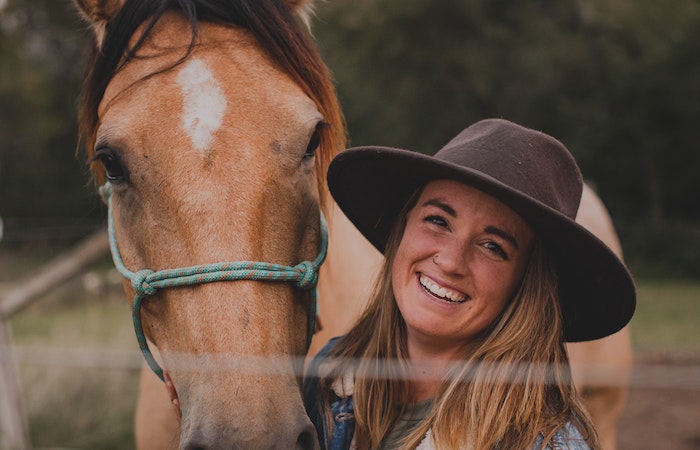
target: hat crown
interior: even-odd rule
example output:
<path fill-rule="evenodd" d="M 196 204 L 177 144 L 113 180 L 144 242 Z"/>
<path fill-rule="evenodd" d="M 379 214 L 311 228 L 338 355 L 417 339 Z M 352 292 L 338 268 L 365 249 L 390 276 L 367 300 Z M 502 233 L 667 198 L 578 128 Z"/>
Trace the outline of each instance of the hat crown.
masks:
<path fill-rule="evenodd" d="M 582 191 L 582 175 L 573 157 L 562 143 L 550 136 L 501 119 L 487 119 L 476 123 L 464 130 L 434 155 L 436 159 L 487 175 L 512 189 L 565 215 L 573 220 L 579 207 Z"/>

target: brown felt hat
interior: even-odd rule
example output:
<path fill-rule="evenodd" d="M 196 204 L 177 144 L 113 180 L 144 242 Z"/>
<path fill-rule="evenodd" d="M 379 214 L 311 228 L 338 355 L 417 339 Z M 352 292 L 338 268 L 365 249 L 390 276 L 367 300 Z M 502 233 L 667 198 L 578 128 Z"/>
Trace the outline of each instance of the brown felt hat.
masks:
<path fill-rule="evenodd" d="M 383 253 L 389 233 L 406 201 L 419 187 L 432 180 L 451 179 L 473 186 L 495 197 L 521 215 L 534 229 L 544 244 L 558 274 L 559 291 L 563 314 L 565 341 L 574 342 L 598 339 L 617 332 L 629 322 L 635 310 L 636 292 L 633 280 L 625 265 L 605 244 L 575 221 L 583 189 L 582 175 L 573 157 L 562 143 L 548 135 L 501 119 L 488 119 L 476 123 L 464 130 L 433 156 L 406 150 L 383 147 L 357 147 L 341 152 L 331 163 L 327 175 L 331 193 L 343 212 L 373 245 Z"/>

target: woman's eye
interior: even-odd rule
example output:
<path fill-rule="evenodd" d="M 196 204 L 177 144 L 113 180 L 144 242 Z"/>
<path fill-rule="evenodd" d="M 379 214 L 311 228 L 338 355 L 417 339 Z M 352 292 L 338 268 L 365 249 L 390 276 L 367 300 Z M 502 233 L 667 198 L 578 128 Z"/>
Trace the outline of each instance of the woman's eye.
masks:
<path fill-rule="evenodd" d="M 493 253 L 504 259 L 508 259 L 508 256 L 502 247 L 498 244 L 490 241 L 485 243 L 484 246 L 486 248 Z"/>
<path fill-rule="evenodd" d="M 95 156 L 89 162 L 99 161 L 103 166 L 107 180 L 111 183 L 116 184 L 126 181 L 126 172 L 121 160 L 115 152 L 110 149 L 101 149 L 96 152 Z"/>
<path fill-rule="evenodd" d="M 428 223 L 434 224 L 441 227 L 446 227 L 448 226 L 447 221 L 440 216 L 434 215 L 430 215 L 425 218 L 424 221 Z"/>

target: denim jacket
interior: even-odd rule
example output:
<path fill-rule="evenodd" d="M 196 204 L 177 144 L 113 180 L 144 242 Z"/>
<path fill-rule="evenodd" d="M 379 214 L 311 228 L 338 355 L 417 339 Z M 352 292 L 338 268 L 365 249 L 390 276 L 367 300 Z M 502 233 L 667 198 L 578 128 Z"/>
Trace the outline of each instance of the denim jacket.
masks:
<path fill-rule="evenodd" d="M 355 427 L 352 395 L 343 396 L 339 394 L 331 404 L 332 428 L 332 442 L 327 446 L 331 428 L 325 419 L 317 403 L 317 396 L 319 385 L 319 369 L 321 365 L 340 338 L 334 338 L 314 357 L 307 371 L 310 375 L 305 377 L 303 389 L 304 403 L 308 414 L 315 427 L 322 450 L 351 450 L 355 448 L 353 440 Z M 551 450 L 590 450 L 590 448 L 576 427 L 568 422 L 563 428 L 559 429 L 546 449 Z M 429 433 L 416 450 L 431 450 L 435 448 Z M 541 450 L 544 436 L 540 435 L 532 445 L 531 450 Z"/>

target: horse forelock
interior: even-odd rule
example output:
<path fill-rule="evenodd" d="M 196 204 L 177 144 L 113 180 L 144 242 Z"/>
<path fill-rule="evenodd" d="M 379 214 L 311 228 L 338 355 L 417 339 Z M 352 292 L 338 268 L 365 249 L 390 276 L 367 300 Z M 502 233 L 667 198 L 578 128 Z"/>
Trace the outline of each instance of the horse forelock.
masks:
<path fill-rule="evenodd" d="M 83 90 L 80 112 L 80 136 L 89 160 L 93 156 L 97 129 L 99 125 L 98 109 L 108 84 L 121 68 L 133 58 L 144 43 L 157 22 L 166 11 L 175 9 L 180 10 L 190 23 L 192 35 L 190 49 L 194 46 L 197 36 L 197 21 L 205 21 L 244 28 L 252 34 L 271 58 L 314 102 L 329 126 L 321 130 L 320 148 L 317 153 L 316 170 L 322 205 L 326 206 L 328 197 L 325 175 L 328 165 L 335 154 L 344 148 L 346 137 L 345 125 L 330 74 L 309 36 L 287 5 L 282 0 L 127 0 L 117 16 L 107 25 L 105 38 L 100 48 L 94 43 Z M 94 181 L 99 184 L 104 183 L 104 174 L 94 164 L 91 168 Z M 145 23 L 144 32 L 133 45 L 129 47 L 133 34 Z M 189 51 L 185 56 L 164 71 L 177 66 L 188 56 Z"/>

